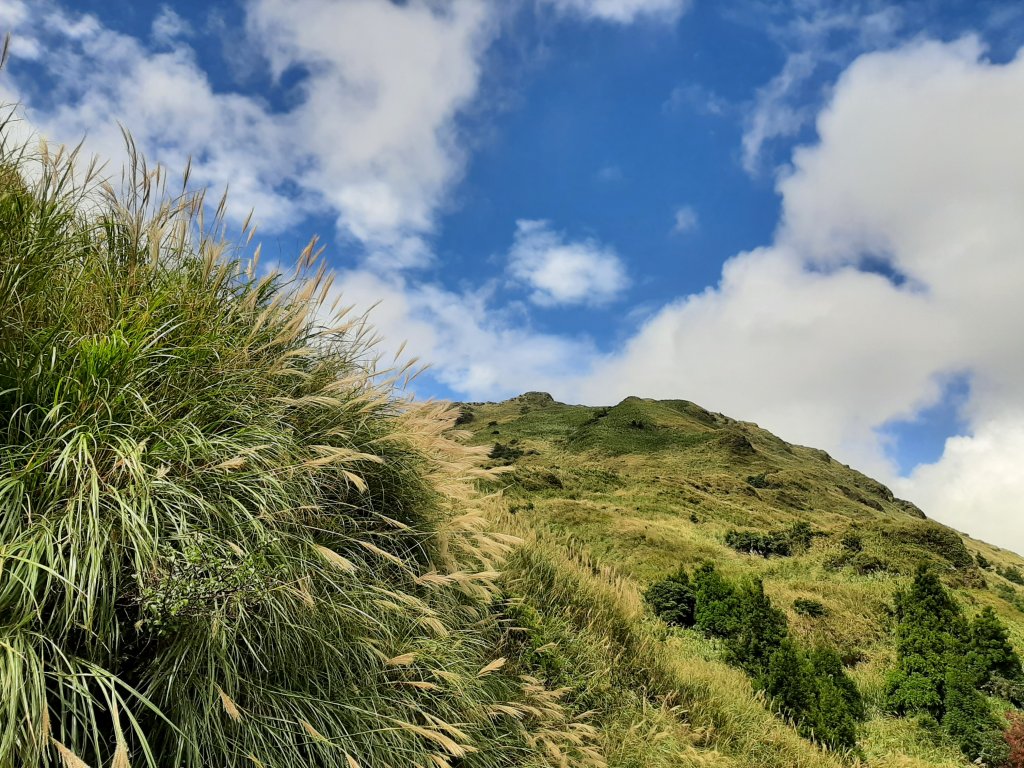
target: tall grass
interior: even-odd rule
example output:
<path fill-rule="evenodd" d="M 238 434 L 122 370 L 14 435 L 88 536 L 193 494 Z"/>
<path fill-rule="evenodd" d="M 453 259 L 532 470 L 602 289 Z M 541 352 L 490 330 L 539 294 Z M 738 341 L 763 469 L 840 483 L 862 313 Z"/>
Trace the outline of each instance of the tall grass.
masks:
<path fill-rule="evenodd" d="M 71 150 L 27 152 L 5 143 L 0 149 L 0 727 L 0 766 L 414 766 L 496 766 L 563 761 L 580 738 L 544 691 L 507 673 L 494 655 L 499 622 L 490 603 L 494 566 L 508 542 L 484 530 L 473 490 L 478 456 L 445 437 L 456 415 L 441 405 L 408 403 L 395 389 L 410 368 L 386 369 L 374 355 L 375 338 L 365 320 L 331 305 L 331 281 L 310 244 L 293 275 L 261 274 L 247 225 L 237 243 L 224 240 L 223 201 L 210 221 L 202 194 L 167 194 L 165 174 L 134 157 L 116 190 Z M 559 734 L 568 735 L 567 751 L 559 756 Z"/>

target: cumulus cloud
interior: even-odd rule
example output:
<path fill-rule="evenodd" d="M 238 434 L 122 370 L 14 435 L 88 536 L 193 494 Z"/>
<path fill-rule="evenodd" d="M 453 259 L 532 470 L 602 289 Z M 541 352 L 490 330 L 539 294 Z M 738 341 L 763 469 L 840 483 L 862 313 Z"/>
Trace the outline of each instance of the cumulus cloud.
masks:
<path fill-rule="evenodd" d="M 559 11 L 601 21 L 625 24 L 631 23 L 641 18 L 646 18 L 667 22 L 675 22 L 690 8 L 692 0 L 545 0 Z"/>
<path fill-rule="evenodd" d="M 405 340 L 407 349 L 431 365 L 432 376 L 455 391 L 470 399 L 502 399 L 533 389 L 554 390 L 593 358 L 595 351 L 590 341 L 535 331 L 517 315 L 492 306 L 488 291 L 453 291 L 435 283 L 412 282 L 396 272 L 386 276 L 369 270 L 359 269 L 340 272 L 333 288 L 346 301 L 357 300 L 361 307 L 379 301 L 371 315 L 372 324 L 384 339 L 386 359 Z"/>
<path fill-rule="evenodd" d="M 604 400 L 635 393 L 659 397 L 684 396 L 736 416 L 754 419 L 788 439 L 820 446 L 895 483 L 897 474 L 885 454 L 884 426 L 913 416 L 942 397 L 942 381 L 961 371 L 970 377 L 971 394 L 963 413 L 971 431 L 948 442 L 942 458 L 933 466 L 919 468 L 901 488 L 937 518 L 969 531 L 997 531 L 999 540 L 1024 551 L 1024 516 L 1019 515 L 1013 479 L 993 483 L 993 474 L 1024 461 L 1020 413 L 1024 412 L 1024 361 L 1020 338 L 1024 317 L 1024 161 L 1017 138 L 1024 134 L 1024 55 L 1006 64 L 989 63 L 977 38 L 968 37 L 954 43 L 923 42 L 858 58 L 836 83 L 831 101 L 817 118 L 818 143 L 796 150 L 790 171 L 779 183 L 783 215 L 774 244 L 730 259 L 717 286 L 673 303 L 655 313 L 621 351 L 610 356 L 578 384 L 585 400 Z"/>
<path fill-rule="evenodd" d="M 955 436 L 946 441 L 942 458 L 938 463 L 918 467 L 909 478 L 896 480 L 894 490 L 915 500 L 933 515 L 978 538 L 1024 552 L 1024 534 L 1021 523 L 1024 494 L 1024 475 L 1020 472 L 1021 461 L 1024 456 L 1024 414 L 1004 414 L 997 420 L 976 425 L 971 436 Z"/>
<path fill-rule="evenodd" d="M 518 220 L 513 246 L 509 253 L 509 273 L 516 280 L 532 289 L 531 299 L 534 303 L 545 306 L 581 304 L 604 304 L 615 298 L 627 287 L 629 282 L 625 267 L 613 249 L 594 240 L 566 241 L 564 235 L 551 229 L 547 221 Z"/>
<path fill-rule="evenodd" d="M 5 0 L 0 11 L 24 46 L 43 46 L 48 54 L 39 61 L 54 82 L 54 91 L 43 99 L 13 71 L 5 77 L 6 97 L 22 101 L 32 123 L 52 140 L 76 142 L 86 134 L 88 149 L 108 158 L 123 158 L 119 121 L 127 125 L 148 157 L 179 169 L 191 154 L 194 181 L 220 189 L 230 183 L 232 214 L 241 219 L 254 207 L 263 227 L 280 230 L 309 213 L 334 212 L 341 232 L 373 247 L 393 249 L 400 261 L 423 262 L 421 237 L 432 230 L 435 214 L 463 166 L 454 117 L 474 97 L 481 75 L 480 60 L 494 30 L 488 5 L 467 0 L 441 5 L 421 0 L 400 4 L 364 0 L 336 3 L 320 0 L 257 0 L 247 5 L 246 43 L 263 54 L 273 77 L 296 71 L 307 72 L 290 91 L 291 108 L 281 113 L 252 95 L 215 89 L 181 36 L 186 31 L 177 15 L 166 9 L 155 20 L 152 33 L 162 50 L 152 51 L 139 40 L 106 28 L 95 16 L 76 14 L 47 1 L 31 5 Z"/>
<path fill-rule="evenodd" d="M 693 206 L 686 205 L 676 209 L 673 218 L 673 231 L 680 234 L 691 231 L 697 228 L 699 224 L 699 215 Z"/>

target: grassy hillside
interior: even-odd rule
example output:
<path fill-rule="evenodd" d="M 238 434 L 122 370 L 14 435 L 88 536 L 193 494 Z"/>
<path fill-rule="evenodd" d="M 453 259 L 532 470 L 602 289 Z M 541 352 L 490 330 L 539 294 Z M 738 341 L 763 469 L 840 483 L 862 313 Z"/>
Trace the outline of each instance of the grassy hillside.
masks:
<path fill-rule="evenodd" d="M 530 393 L 502 403 L 464 404 L 459 422 L 474 444 L 489 448 L 493 466 L 505 472 L 496 483 L 509 506 L 502 525 L 527 539 L 508 567 L 507 588 L 534 620 L 533 634 L 551 643 L 553 676 L 572 686 L 581 708 L 595 709 L 613 765 L 831 765 L 843 760 L 881 766 L 965 765 L 970 763 L 953 740 L 925 716 L 895 716 L 886 702 L 885 679 L 897 662 L 895 593 L 910 584 L 919 563 L 929 563 L 969 618 L 990 605 L 1007 628 L 1014 647 L 1024 649 L 1024 589 L 1017 583 L 1024 561 L 1015 554 L 969 538 L 928 519 L 913 504 L 893 497 L 889 489 L 815 449 L 791 445 L 754 425 L 709 412 L 687 401 L 655 401 L 629 398 L 610 409 L 563 405 L 542 393 Z M 785 612 L 792 637 L 807 647 L 825 646 L 837 650 L 867 704 L 867 718 L 858 728 L 858 749 L 842 758 L 817 749 L 767 710 L 765 698 L 728 659 L 724 643 L 693 629 L 671 628 L 653 617 L 640 596 L 649 585 L 684 566 L 692 567 L 710 560 L 727 579 L 760 578 L 772 603 Z M 796 526 L 810 537 L 785 556 L 756 554 L 758 540 L 784 537 Z M 629 708 L 593 693 L 596 668 L 611 677 L 612 685 L 640 693 Z M 1010 708 L 1002 698 L 987 697 L 994 712 Z"/>
<path fill-rule="evenodd" d="M 372 335 L 363 320 L 331 311 L 327 278 L 309 247 L 293 275 L 262 274 L 246 241 L 225 242 L 220 218 L 204 222 L 201 195 L 167 196 L 162 173 L 135 162 L 120 193 L 86 173 L 80 159 L 64 151 L 34 155 L 4 144 L 0 133 L 0 677 L 0 768 L 182 766 L 499 768 L 505 766 L 599 765 L 590 726 L 569 716 L 557 691 L 533 676 L 530 658 L 503 658 L 510 623 L 497 600 L 494 567 L 511 539 L 484 530 L 476 487 L 482 455 L 446 437 L 456 415 L 445 406 L 408 403 L 393 386 L 404 370 L 384 370 L 371 354 Z"/>

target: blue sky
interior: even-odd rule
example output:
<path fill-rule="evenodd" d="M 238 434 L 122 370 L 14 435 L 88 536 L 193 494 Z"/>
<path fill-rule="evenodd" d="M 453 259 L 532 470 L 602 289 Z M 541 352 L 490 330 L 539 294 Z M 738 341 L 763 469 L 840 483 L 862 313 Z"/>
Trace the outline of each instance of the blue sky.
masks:
<path fill-rule="evenodd" d="M 935 515 L 971 532 L 1003 539 L 1024 490 L 1015 468 L 1024 457 L 1022 324 L 1024 169 L 1017 136 L 1024 135 L 1024 15 L 1018 2 L 761 0 L 509 0 L 505 1 L 271 0 L 141 3 L 124 0 L 0 0 L 0 28 L 13 30 L 12 58 L 0 84 L 4 100 L 20 103 L 24 136 L 77 143 L 117 164 L 122 156 L 118 121 L 127 127 L 150 158 L 179 169 L 191 155 L 199 183 L 230 187 L 234 222 L 254 207 L 266 260 L 287 267 L 312 233 L 320 235 L 346 301 L 369 307 L 390 351 L 403 340 L 433 366 L 416 384 L 418 395 L 481 401 L 541 388 L 568 402 L 611 403 L 629 394 L 684 398 L 767 427 L 787 439 L 819 446 L 890 483 Z M 1024 523 L 1014 523 L 1011 541 L 1024 547 Z"/>

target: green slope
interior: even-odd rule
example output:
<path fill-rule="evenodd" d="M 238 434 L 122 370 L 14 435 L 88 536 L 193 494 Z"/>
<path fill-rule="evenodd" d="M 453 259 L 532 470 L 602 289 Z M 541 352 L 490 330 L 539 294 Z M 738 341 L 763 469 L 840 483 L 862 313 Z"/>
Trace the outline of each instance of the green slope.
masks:
<path fill-rule="evenodd" d="M 691 729 L 690 737 L 675 739 L 696 751 L 689 759 L 743 765 L 816 765 L 834 759 L 790 742 L 779 721 L 767 723 L 743 709 L 763 705 L 743 675 L 725 663 L 722 645 L 688 629 L 669 629 L 651 617 L 638 598 L 646 586 L 680 567 L 711 561 L 728 577 L 760 576 L 773 603 L 786 612 L 792 634 L 806 645 L 826 645 L 839 651 L 867 701 L 870 716 L 860 729 L 858 759 L 871 765 L 969 765 L 952 741 L 918 719 L 893 717 L 884 710 L 884 678 L 895 662 L 893 600 L 895 591 L 909 583 L 919 562 L 931 563 L 969 616 L 992 605 L 1019 650 L 1024 644 L 1024 590 L 1013 581 L 1023 558 L 930 521 L 915 505 L 897 498 L 884 486 L 813 448 L 791 445 L 751 423 L 737 421 L 682 400 L 658 401 L 629 398 L 609 409 L 562 404 L 541 393 L 530 393 L 502 403 L 464 403 L 460 427 L 471 432 L 471 442 L 491 449 L 492 464 L 509 466 L 500 483 L 508 511 L 503 525 L 528 540 L 509 568 L 510 591 L 535 611 L 538 624 L 562 625 L 563 646 L 581 632 L 634 677 L 626 681 L 643 692 L 645 706 L 684 700 L 684 710 L 665 722 Z M 726 546 L 729 531 L 781 532 L 802 521 L 812 528 L 811 546 L 784 557 L 763 557 Z M 820 601 L 825 613 L 814 618 L 794 610 L 795 599 Z M 614 752 L 617 737 L 605 722 L 606 753 Z M 572 668 L 578 650 L 562 647 L 563 662 Z M 647 648 L 648 658 L 629 660 L 632 646 Z M 664 764 L 687 764 L 678 755 Z M 1009 706 L 992 697 L 994 708 Z M 590 666 L 575 671 L 585 677 Z"/>

